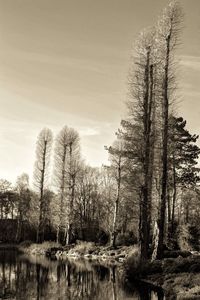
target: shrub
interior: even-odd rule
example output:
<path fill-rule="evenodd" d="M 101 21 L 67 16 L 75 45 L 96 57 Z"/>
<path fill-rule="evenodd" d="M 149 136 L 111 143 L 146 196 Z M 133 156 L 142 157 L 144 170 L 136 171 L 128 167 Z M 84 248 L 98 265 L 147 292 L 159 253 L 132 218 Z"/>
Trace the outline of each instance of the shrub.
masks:
<path fill-rule="evenodd" d="M 182 250 L 187 251 L 192 250 L 192 247 L 190 243 L 191 236 L 189 228 L 189 225 L 182 225 L 177 228 L 177 239 L 178 245 L 181 251 Z"/>
<path fill-rule="evenodd" d="M 33 241 L 28 240 L 24 240 L 26 241 L 21 242 L 19 246 L 23 248 L 27 248 L 31 246 L 32 242 Z"/>
<path fill-rule="evenodd" d="M 176 259 L 165 259 L 163 265 L 164 273 L 189 273 L 187 272 L 192 273 L 200 272 L 200 257 L 197 257 L 181 258 L 180 257 Z"/>
<path fill-rule="evenodd" d="M 119 246 L 129 246 L 137 243 L 137 238 L 132 231 L 130 231 L 124 234 L 120 234 L 117 236 L 116 245 Z"/>
<path fill-rule="evenodd" d="M 77 245 L 75 245 L 75 247 L 69 250 L 69 254 L 76 253 L 80 255 L 90 254 L 94 252 L 95 251 L 95 247 L 94 243 L 91 242 L 77 241 Z"/>
<path fill-rule="evenodd" d="M 162 271 L 162 262 L 158 260 L 152 262 L 150 261 L 142 261 L 140 260 L 139 249 L 136 247 L 134 247 L 133 251 L 130 253 L 126 261 L 125 266 L 125 277 L 129 279 L 130 280 L 138 279 L 147 275 L 161 273 Z"/>
<path fill-rule="evenodd" d="M 194 263 L 194 264 L 190 266 L 189 271 L 191 273 L 200 273 L 200 263 Z"/>
<path fill-rule="evenodd" d="M 50 248 L 59 247 L 61 246 L 58 243 L 50 241 L 46 241 L 40 244 L 29 242 L 31 241 L 21 242 L 19 249 L 24 252 L 34 254 L 46 254 L 46 253 Z"/>
<path fill-rule="evenodd" d="M 180 256 L 182 257 L 186 257 L 191 256 L 191 252 L 189 251 L 183 251 L 179 250 L 167 251 L 168 250 L 164 251 L 164 258 L 176 258 Z"/>
<path fill-rule="evenodd" d="M 200 249 L 200 243 L 199 245 L 200 237 L 200 231 L 199 224 L 195 224 L 197 225 L 190 226 L 190 235 L 191 233 L 190 239 L 190 243 L 193 247 L 194 250 L 199 251 Z"/>

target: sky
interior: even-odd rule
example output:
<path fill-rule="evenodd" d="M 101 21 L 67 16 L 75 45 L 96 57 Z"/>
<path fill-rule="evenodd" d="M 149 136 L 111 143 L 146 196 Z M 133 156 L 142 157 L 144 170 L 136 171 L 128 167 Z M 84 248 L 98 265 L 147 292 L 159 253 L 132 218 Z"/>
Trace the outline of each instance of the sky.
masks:
<path fill-rule="evenodd" d="M 108 162 L 108 155 L 104 149 L 104 145 L 110 146 L 115 138 L 115 134 L 126 111 L 125 102 L 127 98 L 127 76 L 129 68 L 131 51 L 134 41 L 141 30 L 155 23 L 159 14 L 169 2 L 164 0 L 38 0 L 0 0 L 0 177 L 14 182 L 17 176 L 24 172 L 32 176 L 35 157 L 35 145 L 38 134 L 43 127 L 51 128 L 55 136 L 64 125 L 74 128 L 79 131 L 83 158 L 92 166 L 100 166 Z M 179 96 L 178 113 L 186 119 L 188 128 L 194 133 L 200 134 L 200 0 L 180 0 L 184 13 L 184 23 L 182 37 L 182 41 L 177 54 L 179 61 L 178 78 L 179 88 L 178 92 Z"/>

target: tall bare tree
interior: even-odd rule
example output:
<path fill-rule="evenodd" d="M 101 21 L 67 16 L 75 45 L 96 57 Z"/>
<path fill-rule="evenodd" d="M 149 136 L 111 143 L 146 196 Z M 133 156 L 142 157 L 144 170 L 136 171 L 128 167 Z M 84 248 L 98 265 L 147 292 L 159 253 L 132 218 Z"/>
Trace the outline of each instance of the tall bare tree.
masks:
<path fill-rule="evenodd" d="M 63 243 L 70 243 L 71 237 L 73 218 L 75 193 L 76 179 L 79 168 L 80 162 L 80 156 L 79 135 L 73 128 L 69 128 L 65 125 L 62 130 L 58 134 L 56 138 L 55 146 L 54 165 L 54 172 L 55 184 L 58 190 L 59 198 L 59 214 L 57 230 L 57 240 Z"/>
<path fill-rule="evenodd" d="M 153 169 L 153 144 L 152 133 L 153 129 L 152 124 L 154 124 L 155 118 L 155 77 L 157 60 L 155 58 L 155 43 L 154 36 L 155 34 L 154 29 L 149 29 L 141 32 L 141 33 L 136 44 L 135 51 L 134 63 L 129 76 L 130 98 L 128 102 L 129 116 L 130 121 L 122 122 L 122 125 L 127 133 L 123 134 L 126 141 L 127 139 L 129 144 L 132 139 L 132 153 L 131 155 L 140 169 L 141 174 L 140 185 L 140 204 L 139 202 L 140 210 L 139 233 L 141 255 L 141 259 L 147 259 L 148 257 L 150 237 L 151 213 L 151 200 Z M 137 143 L 140 147 L 136 146 Z"/>
<path fill-rule="evenodd" d="M 67 156 L 68 154 L 67 167 L 67 183 L 68 193 L 67 224 L 65 238 L 65 242 L 66 244 L 70 244 L 72 239 L 72 230 L 74 214 L 74 206 L 76 187 L 76 183 L 77 175 L 79 171 L 80 167 L 80 152 L 79 135 L 77 131 L 72 128 L 70 128 L 68 134 L 68 151 Z"/>
<path fill-rule="evenodd" d="M 168 169 L 168 147 L 169 125 L 169 106 L 173 99 L 176 88 L 175 74 L 174 65 L 174 51 L 179 41 L 179 35 L 181 27 L 182 15 L 181 9 L 179 5 L 176 1 L 172 1 L 164 11 L 159 21 L 158 26 L 158 38 L 161 56 L 161 65 L 160 63 L 162 77 L 161 86 L 162 95 L 161 97 L 162 101 L 163 123 L 162 156 L 162 169 L 161 192 L 161 196 L 160 213 L 158 223 L 159 233 L 157 253 L 157 258 L 162 258 L 163 254 L 164 235 L 165 229 L 165 221 L 167 198 Z"/>
<path fill-rule="evenodd" d="M 116 191 L 114 207 L 113 218 L 113 224 L 112 228 L 111 235 L 110 243 L 112 247 L 116 247 L 117 229 L 119 221 L 119 208 L 121 197 L 121 193 L 122 181 L 124 173 L 125 164 L 124 147 L 124 141 L 119 139 L 114 142 L 113 145 L 108 148 L 107 149 L 109 153 L 111 162 L 111 168 L 113 175 L 114 178 L 116 182 Z"/>
<path fill-rule="evenodd" d="M 69 145 L 69 136 L 68 138 L 69 129 L 66 125 L 58 134 L 56 138 L 55 146 L 54 165 L 54 174 L 56 186 L 58 186 L 59 195 L 60 199 L 59 208 L 59 221 L 57 231 L 57 241 L 62 241 L 62 237 L 61 236 L 64 231 L 65 226 L 64 219 L 64 204 L 66 208 L 66 203 L 64 203 L 65 197 L 66 199 L 66 194 L 67 172 L 67 153 Z"/>
<path fill-rule="evenodd" d="M 47 128 L 44 128 L 39 134 L 37 139 L 36 150 L 36 159 L 34 169 L 34 184 L 39 194 L 39 222 L 38 226 L 37 241 L 41 243 L 44 239 L 44 235 L 45 223 L 44 225 L 46 208 L 45 198 L 44 193 L 45 195 L 45 189 L 47 189 L 49 176 L 50 160 L 52 146 L 53 136 L 51 130 Z"/>
<path fill-rule="evenodd" d="M 16 241 L 20 241 L 21 237 L 21 233 L 23 222 L 27 217 L 27 214 L 30 208 L 30 204 L 31 198 L 29 187 L 29 178 L 28 174 L 24 173 L 23 174 L 17 177 L 16 186 L 16 190 L 18 195 L 17 200 L 18 198 L 17 205 L 17 224 L 16 237 Z"/>

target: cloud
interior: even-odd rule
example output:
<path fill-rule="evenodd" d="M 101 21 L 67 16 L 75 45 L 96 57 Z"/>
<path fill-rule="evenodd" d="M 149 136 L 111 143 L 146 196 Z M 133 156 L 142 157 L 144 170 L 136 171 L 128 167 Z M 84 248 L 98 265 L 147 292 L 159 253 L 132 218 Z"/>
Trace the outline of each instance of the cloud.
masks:
<path fill-rule="evenodd" d="M 183 55 L 185 56 L 180 56 L 180 65 L 184 67 L 189 68 L 196 71 L 200 71 L 200 58 L 199 56 L 195 56 Z"/>
<path fill-rule="evenodd" d="M 92 128 L 86 127 L 84 128 L 80 128 L 79 131 L 80 135 L 83 136 L 95 136 L 100 134 L 100 133 L 99 129 L 95 128 Z"/>

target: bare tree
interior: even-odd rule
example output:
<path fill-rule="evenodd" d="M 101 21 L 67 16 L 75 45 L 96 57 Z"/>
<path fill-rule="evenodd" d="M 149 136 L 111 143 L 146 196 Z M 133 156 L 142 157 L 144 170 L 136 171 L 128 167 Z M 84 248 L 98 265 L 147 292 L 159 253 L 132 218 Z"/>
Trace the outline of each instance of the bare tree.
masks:
<path fill-rule="evenodd" d="M 102 207 L 102 203 L 100 197 L 100 192 L 99 188 L 100 182 L 100 173 L 98 168 L 93 168 L 84 164 L 81 167 L 81 168 L 77 178 L 76 191 L 76 199 L 74 207 L 75 215 L 76 216 L 74 222 L 76 224 L 76 228 L 81 230 L 79 232 L 80 239 L 84 239 L 89 237 L 87 236 L 93 237 L 95 231 L 97 239 L 98 234 L 97 230 L 101 221 L 101 213 L 103 213 Z"/>
<path fill-rule="evenodd" d="M 76 183 L 77 175 L 79 171 L 80 167 L 80 153 L 79 136 L 77 131 L 76 131 L 72 128 L 70 128 L 68 134 L 68 151 L 67 156 L 68 154 L 67 167 L 67 176 L 68 198 L 68 207 L 67 212 L 68 210 L 67 219 L 67 224 L 65 238 L 65 242 L 67 245 L 71 243 L 72 237 L 72 229 L 74 214 L 74 207 L 75 195 Z"/>
<path fill-rule="evenodd" d="M 44 222 L 45 218 L 45 210 L 46 212 L 45 204 L 46 206 L 44 194 L 45 193 L 45 189 L 47 189 L 49 176 L 50 159 L 52 146 L 53 136 L 51 130 L 47 128 L 44 128 L 40 133 L 37 140 L 36 149 L 36 158 L 34 170 L 34 184 L 39 194 L 39 200 L 40 204 L 39 209 L 39 222 L 38 226 L 37 241 L 41 243 L 44 239 L 44 232 L 45 226 Z"/>
<path fill-rule="evenodd" d="M 129 116 L 130 121 L 121 123 L 125 130 L 124 137 L 128 142 L 127 144 L 130 144 L 130 140 L 132 140 L 132 149 L 128 150 L 129 146 L 127 148 L 128 152 L 132 151 L 131 158 L 134 159 L 140 169 L 141 175 L 139 190 L 140 200 L 139 237 L 140 241 L 141 259 L 147 259 L 148 257 L 150 238 L 151 216 L 151 206 L 153 167 L 154 153 L 153 128 L 155 121 L 155 86 L 156 84 L 155 79 L 157 59 L 156 60 L 155 38 L 154 40 L 155 33 L 154 29 L 150 29 L 142 31 L 137 41 L 135 49 L 135 54 L 133 67 L 130 72 L 129 78 L 130 98 L 128 102 Z M 129 131 L 127 135 L 127 127 Z"/>
<path fill-rule="evenodd" d="M 54 163 L 54 172 L 55 184 L 58 190 L 59 198 L 59 219 L 57 229 L 57 240 L 63 242 L 70 243 L 71 237 L 72 226 L 73 218 L 73 210 L 75 194 L 76 179 L 77 173 L 79 169 L 80 160 L 80 156 L 79 135 L 73 128 L 69 128 L 65 125 L 62 130 L 58 134 L 56 138 L 55 150 Z"/>
<path fill-rule="evenodd" d="M 29 178 L 28 174 L 24 173 L 23 174 L 17 177 L 16 186 L 16 190 L 18 195 L 17 200 L 18 198 L 17 205 L 17 226 L 16 237 L 16 241 L 20 241 L 21 237 L 21 233 L 23 222 L 27 217 L 27 214 L 30 208 L 30 203 L 31 199 L 29 187 Z"/>
<path fill-rule="evenodd" d="M 111 168 L 113 172 L 113 177 L 115 178 L 116 182 L 116 193 L 114 207 L 113 219 L 113 223 L 110 243 L 112 247 L 116 247 L 117 229 L 119 221 L 118 219 L 119 217 L 119 208 L 121 197 L 121 192 L 122 180 L 124 173 L 125 162 L 126 160 L 124 154 L 124 141 L 119 139 L 114 142 L 113 146 L 111 146 L 107 149 L 110 155 L 111 164 Z"/>
<path fill-rule="evenodd" d="M 173 94 L 176 89 L 175 81 L 174 62 L 174 51 L 179 41 L 179 36 L 180 28 L 182 17 L 181 9 L 177 2 L 173 1 L 168 6 L 164 11 L 162 16 L 158 24 L 158 38 L 160 50 L 161 52 L 162 62 L 160 66 L 161 67 L 162 77 L 161 87 L 162 93 L 163 129 L 162 152 L 162 169 L 161 192 L 161 198 L 160 213 L 158 223 L 159 233 L 157 254 L 157 258 L 162 258 L 163 254 L 164 235 L 165 229 L 165 218 L 166 212 L 167 194 L 168 172 L 168 149 L 169 115 L 169 107 L 170 103 L 173 99 Z"/>
<path fill-rule="evenodd" d="M 55 146 L 54 165 L 54 173 L 56 186 L 58 186 L 60 200 L 59 207 L 59 221 L 57 229 L 57 241 L 61 241 L 62 239 L 61 235 L 64 230 L 65 225 L 64 222 L 64 201 L 66 197 L 66 193 L 67 173 L 67 153 L 69 145 L 69 129 L 66 125 L 58 134 L 56 138 Z"/>

